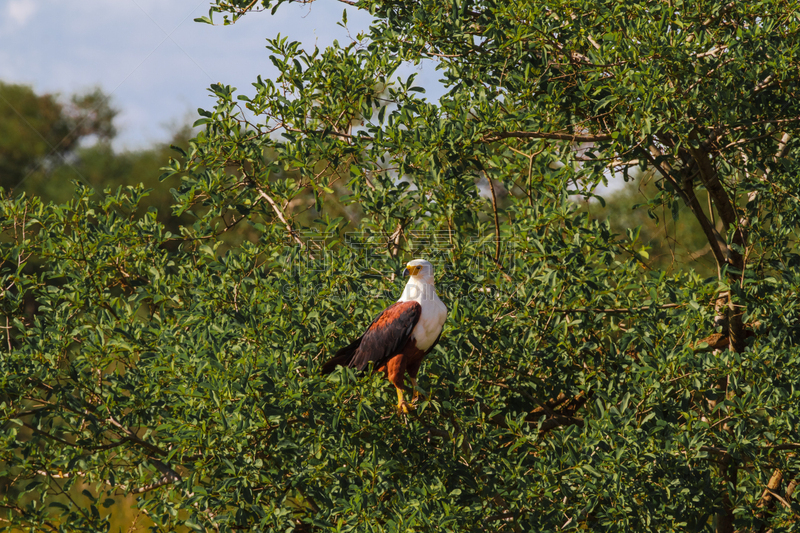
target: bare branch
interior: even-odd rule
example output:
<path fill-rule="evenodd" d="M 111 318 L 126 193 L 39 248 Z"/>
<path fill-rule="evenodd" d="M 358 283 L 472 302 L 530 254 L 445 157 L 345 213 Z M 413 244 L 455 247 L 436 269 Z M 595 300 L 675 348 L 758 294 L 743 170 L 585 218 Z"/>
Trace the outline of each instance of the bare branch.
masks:
<path fill-rule="evenodd" d="M 580 313 L 594 313 L 617 314 L 623 314 L 650 310 L 654 308 L 657 309 L 669 309 L 682 307 L 684 304 L 673 303 L 671 304 L 664 304 L 656 306 L 646 306 L 626 308 L 554 308 L 553 311 L 560 313 L 569 313 L 573 312 Z"/>
<path fill-rule="evenodd" d="M 788 451 L 800 449 L 800 443 L 785 443 L 787 444 L 763 446 L 757 447 L 758 451 L 766 452 L 775 451 Z M 719 456 L 730 456 L 729 452 L 725 449 L 713 446 L 701 446 L 699 450 Z"/>
<path fill-rule="evenodd" d="M 786 490 L 785 496 L 788 501 L 792 501 L 792 497 L 795 490 L 798 485 L 800 485 L 800 477 L 797 477 L 791 481 L 788 486 Z"/>
<path fill-rule="evenodd" d="M 500 231 L 496 197 L 495 189 L 492 178 L 484 171 L 484 175 L 488 181 L 491 194 L 491 199 L 495 232 L 495 254 L 494 259 L 495 263 L 499 263 L 500 251 Z"/>
<path fill-rule="evenodd" d="M 129 494 L 141 494 L 155 489 L 165 485 L 179 482 L 182 480 L 181 476 L 172 469 L 159 460 L 152 458 L 149 459 L 163 475 L 159 480 L 144 486 L 133 489 L 128 489 L 126 485 L 115 483 L 110 480 L 101 480 L 104 484 L 117 487 Z M 56 475 L 45 470 L 36 470 L 37 474 L 48 477 L 52 479 L 68 479 L 74 477 L 86 477 L 90 474 L 82 471 L 66 472 L 59 471 Z"/>
<path fill-rule="evenodd" d="M 155 445 L 147 442 L 142 439 L 134 432 L 117 421 L 112 416 L 105 420 L 120 430 L 124 433 L 126 439 L 140 445 L 141 446 L 160 456 L 166 456 L 167 452 Z"/>
<path fill-rule="evenodd" d="M 733 147 L 763 139 L 770 138 L 773 134 L 772 132 L 764 134 L 753 137 L 740 139 L 736 141 L 733 141 L 715 151 L 719 151 L 721 152 Z"/>
<path fill-rule="evenodd" d="M 788 509 L 791 509 L 791 504 L 785 499 L 778 494 L 772 491 L 773 490 L 768 490 L 769 494 L 777 500 Z"/>
<path fill-rule="evenodd" d="M 490 135 L 481 139 L 485 142 L 491 142 L 507 138 L 520 138 L 543 139 L 559 140 L 575 142 L 601 142 L 614 140 L 610 134 L 580 134 L 537 132 L 529 132 L 513 131 L 511 132 L 501 132 Z"/>
<path fill-rule="evenodd" d="M 708 51 L 696 54 L 695 58 L 711 57 L 715 57 L 721 54 L 727 50 L 727 45 L 723 45 L 719 47 L 715 46 L 708 50 Z"/>
<path fill-rule="evenodd" d="M 664 155 L 661 150 L 651 143 L 648 148 L 642 151 L 651 164 L 664 178 L 668 180 L 687 206 L 691 209 L 698 221 L 712 249 L 719 268 L 723 264 L 727 262 L 730 251 L 725 241 L 713 225 L 709 222 L 692 189 L 683 187 L 674 177 L 670 165 L 663 159 Z M 692 180 L 686 180 L 689 186 Z"/>
<path fill-rule="evenodd" d="M 397 223 L 397 227 L 393 233 L 389 238 L 390 252 L 391 257 L 395 258 L 399 255 L 400 249 L 401 238 L 403 237 L 405 220 Z"/>
<path fill-rule="evenodd" d="M 775 469 L 767 484 L 757 505 L 758 508 L 766 507 L 771 501 L 775 491 L 779 488 L 783 478 L 783 472 L 779 469 Z"/>
<path fill-rule="evenodd" d="M 284 215 L 277 204 L 269 195 L 256 185 L 256 189 L 258 192 L 260 197 L 264 199 L 269 203 L 276 215 L 283 224 L 291 237 L 303 248 L 305 248 L 305 243 L 301 240 Z"/>

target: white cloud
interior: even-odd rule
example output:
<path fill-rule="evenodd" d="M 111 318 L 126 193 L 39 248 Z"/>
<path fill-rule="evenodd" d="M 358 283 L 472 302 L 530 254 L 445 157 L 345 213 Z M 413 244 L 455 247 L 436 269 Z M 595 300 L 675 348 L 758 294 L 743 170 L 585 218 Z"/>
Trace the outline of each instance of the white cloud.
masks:
<path fill-rule="evenodd" d="M 239 94 L 254 94 L 252 84 L 258 75 L 275 78 L 277 71 L 268 58 L 265 39 L 278 33 L 301 42 L 311 50 L 315 44 L 326 46 L 335 39 L 348 43 L 348 33 L 334 23 L 341 17 L 342 7 L 327 3 L 308 5 L 286 4 L 273 18 L 267 13 L 251 13 L 232 26 L 222 26 L 220 17 L 215 17 L 216 26 L 194 23 L 193 18 L 207 15 L 209 0 L 83 0 L 66 2 L 62 0 L 0 0 L 0 82 L 30 84 L 38 94 L 53 93 L 66 96 L 99 87 L 112 98 L 112 105 L 120 110 L 115 146 L 134 149 L 148 146 L 151 142 L 169 140 L 171 131 L 162 124 L 192 122 L 197 118 L 196 109 L 213 107 L 215 100 L 206 89 L 214 81 L 239 88 Z M 348 8 L 350 34 L 367 28 L 371 20 L 369 14 Z"/>
<path fill-rule="evenodd" d="M 24 26 L 31 18 L 35 14 L 37 7 L 35 0 L 10 0 L 7 5 L 6 13 L 9 20 L 19 27 Z"/>

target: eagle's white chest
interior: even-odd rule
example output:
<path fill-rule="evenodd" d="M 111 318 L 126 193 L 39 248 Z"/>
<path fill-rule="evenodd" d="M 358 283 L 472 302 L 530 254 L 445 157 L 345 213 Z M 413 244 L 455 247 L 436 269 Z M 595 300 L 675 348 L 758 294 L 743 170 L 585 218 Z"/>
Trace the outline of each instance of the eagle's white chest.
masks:
<path fill-rule="evenodd" d="M 416 341 L 417 348 L 423 351 L 427 351 L 432 346 L 439 336 L 442 330 L 447 314 L 447 308 L 437 296 L 435 300 L 421 301 L 421 317 L 411 333 Z"/>
<path fill-rule="evenodd" d="M 426 352 L 435 342 L 441 333 L 447 314 L 447 308 L 439 298 L 432 282 L 411 279 L 407 284 L 401 297 L 398 301 L 417 301 L 421 307 L 421 316 L 411 333 L 416 342 L 417 348 Z"/>

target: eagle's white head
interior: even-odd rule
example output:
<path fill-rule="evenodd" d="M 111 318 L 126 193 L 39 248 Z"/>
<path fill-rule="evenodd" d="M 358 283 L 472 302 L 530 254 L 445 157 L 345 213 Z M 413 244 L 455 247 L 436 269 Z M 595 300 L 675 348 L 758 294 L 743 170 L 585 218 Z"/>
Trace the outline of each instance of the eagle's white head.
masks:
<path fill-rule="evenodd" d="M 421 303 L 430 300 L 438 300 L 434 283 L 433 266 L 430 262 L 420 259 L 415 259 L 408 263 L 403 273 L 403 277 L 410 276 L 407 284 L 399 301 L 408 301 L 413 300 Z"/>
<path fill-rule="evenodd" d="M 433 271 L 433 266 L 429 261 L 422 259 L 414 259 L 407 264 L 405 269 L 403 272 L 403 277 L 409 276 L 413 279 L 409 280 L 422 281 L 432 284 L 434 282 Z"/>

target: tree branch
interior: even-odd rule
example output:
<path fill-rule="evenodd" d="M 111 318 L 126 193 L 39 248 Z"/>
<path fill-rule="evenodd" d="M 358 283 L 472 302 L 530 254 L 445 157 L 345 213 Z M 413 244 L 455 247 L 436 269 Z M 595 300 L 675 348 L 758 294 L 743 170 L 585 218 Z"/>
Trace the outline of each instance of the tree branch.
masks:
<path fill-rule="evenodd" d="M 408 222 L 405 220 L 401 220 L 403 221 L 399 221 L 395 230 L 389 238 L 390 256 L 395 258 L 399 255 L 400 251 L 401 238 L 404 236 L 404 230 L 405 226 Z"/>
<path fill-rule="evenodd" d="M 491 199 L 495 232 L 495 254 L 494 259 L 495 263 L 499 263 L 500 251 L 500 231 L 496 197 L 495 190 L 491 176 L 484 172 L 484 175 L 488 181 L 491 194 Z"/>
<path fill-rule="evenodd" d="M 672 169 L 663 159 L 664 155 L 652 142 L 647 149 L 643 149 L 642 152 L 648 160 L 664 178 L 670 182 L 678 194 L 692 211 L 699 223 L 710 245 L 716 261 L 719 268 L 727 262 L 727 257 L 730 252 L 725 241 L 713 225 L 711 225 L 694 193 L 693 189 L 689 188 L 688 190 L 681 185 L 672 174 Z M 686 180 L 687 185 L 691 185 L 691 180 Z"/>
<path fill-rule="evenodd" d="M 556 415 L 544 420 L 540 428 L 540 432 L 544 433 L 553 429 L 564 426 L 576 425 L 583 428 L 584 423 L 584 419 L 578 417 L 561 415 Z"/>
<path fill-rule="evenodd" d="M 795 490 L 798 485 L 800 485 L 800 477 L 797 477 L 791 481 L 788 486 L 786 490 L 785 496 L 788 501 L 792 501 L 792 497 Z"/>
<path fill-rule="evenodd" d="M 757 505 L 757 509 L 763 509 L 758 514 L 759 519 L 763 520 L 766 518 L 768 510 L 765 507 L 771 507 L 772 500 L 774 496 L 777 496 L 774 491 L 778 490 L 781 484 L 784 475 L 780 469 L 775 469 L 768 482 Z M 788 508 L 792 507 L 788 504 L 784 503 Z M 786 501 L 779 497 L 777 497 L 784 502 Z"/>
<path fill-rule="evenodd" d="M 114 487 L 118 487 L 128 494 L 141 494 L 155 489 L 165 485 L 179 482 L 183 479 L 179 474 L 158 459 L 148 458 L 163 475 L 158 481 L 133 489 L 128 489 L 126 485 L 116 484 L 109 480 L 101 480 L 105 484 Z M 36 470 L 37 474 L 48 477 L 52 479 L 68 479 L 74 477 L 85 477 L 89 474 L 83 471 L 69 472 L 60 472 L 57 474 L 53 474 L 45 470 Z"/>
<path fill-rule="evenodd" d="M 510 132 L 500 132 L 484 137 L 481 141 L 490 142 L 508 138 L 523 138 L 540 139 L 561 140 L 575 142 L 601 142 L 614 140 L 610 134 L 576 134 L 560 133 L 538 132 L 531 132 L 514 131 Z"/>
<path fill-rule="evenodd" d="M 276 202 L 257 185 L 255 187 L 258 192 L 260 197 L 264 199 L 269 203 L 276 215 L 283 224 L 291 237 L 303 248 L 307 245 L 298 237 L 297 233 L 285 217 Z"/>
<path fill-rule="evenodd" d="M 672 303 L 670 304 L 664 304 L 656 306 L 645 306 L 625 308 L 553 308 L 553 312 L 564 313 L 569 313 L 573 312 L 580 313 L 593 313 L 620 314 L 631 313 L 641 311 L 645 311 L 653 309 L 669 309 L 683 307 L 686 304 Z"/>
<path fill-rule="evenodd" d="M 800 443 L 785 443 L 787 444 L 764 446 L 758 446 L 758 451 L 768 452 L 775 451 L 791 451 L 800 449 Z M 729 452 L 725 449 L 713 446 L 701 446 L 700 450 L 720 456 L 730 456 Z"/>
<path fill-rule="evenodd" d="M 133 442 L 143 447 L 160 456 L 166 456 L 167 452 L 155 445 L 147 442 L 142 439 L 134 432 L 117 421 L 112 416 L 105 420 L 121 430 L 125 435 L 125 439 Z"/>

